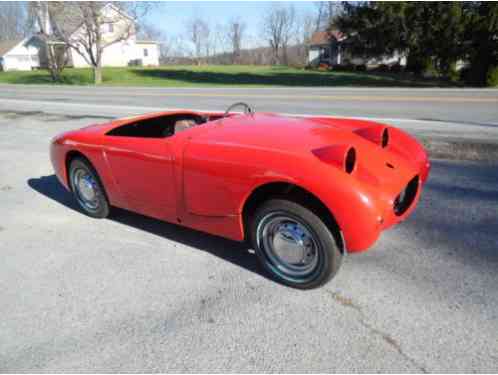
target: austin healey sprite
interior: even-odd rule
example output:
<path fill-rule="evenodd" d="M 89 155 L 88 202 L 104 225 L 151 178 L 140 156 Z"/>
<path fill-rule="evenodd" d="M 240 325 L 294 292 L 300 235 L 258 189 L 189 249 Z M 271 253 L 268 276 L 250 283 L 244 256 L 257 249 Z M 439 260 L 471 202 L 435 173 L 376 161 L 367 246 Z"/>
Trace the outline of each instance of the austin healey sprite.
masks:
<path fill-rule="evenodd" d="M 106 218 L 112 207 L 119 207 L 158 219 L 237 241 L 246 241 L 252 246 L 263 266 L 276 280 L 293 287 L 305 289 L 321 286 L 336 274 L 346 253 L 365 251 L 374 244 L 381 232 L 407 218 L 416 206 L 430 169 L 427 153 L 419 142 L 400 129 L 371 121 L 324 117 L 296 117 L 267 113 L 256 113 L 246 103 L 237 103 L 223 112 L 204 112 L 181 110 L 149 114 L 107 122 L 64 133 L 53 139 L 50 150 L 52 163 L 59 181 L 71 192 L 83 212 L 94 218 Z M 243 112 L 232 112 L 240 106 Z"/>

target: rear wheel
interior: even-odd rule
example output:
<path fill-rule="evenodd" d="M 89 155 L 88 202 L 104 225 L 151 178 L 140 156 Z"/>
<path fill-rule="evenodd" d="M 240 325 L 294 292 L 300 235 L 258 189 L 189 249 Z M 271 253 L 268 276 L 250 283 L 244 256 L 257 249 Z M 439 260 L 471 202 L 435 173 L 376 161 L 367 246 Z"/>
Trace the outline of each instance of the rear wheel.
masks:
<path fill-rule="evenodd" d="M 261 262 L 266 269 L 281 282 L 296 288 L 307 289 L 317 287 L 324 284 L 336 274 L 341 265 L 342 257 L 335 235 L 320 218 L 311 210 L 298 203 L 282 199 L 272 199 L 265 202 L 256 210 L 251 223 L 250 231 L 252 243 Z"/>
<path fill-rule="evenodd" d="M 80 208 L 88 215 L 95 218 L 104 218 L 109 215 L 110 207 L 103 186 L 97 173 L 91 164 L 86 160 L 82 158 L 76 158 L 71 161 L 69 171 L 69 180 L 71 189 Z"/>

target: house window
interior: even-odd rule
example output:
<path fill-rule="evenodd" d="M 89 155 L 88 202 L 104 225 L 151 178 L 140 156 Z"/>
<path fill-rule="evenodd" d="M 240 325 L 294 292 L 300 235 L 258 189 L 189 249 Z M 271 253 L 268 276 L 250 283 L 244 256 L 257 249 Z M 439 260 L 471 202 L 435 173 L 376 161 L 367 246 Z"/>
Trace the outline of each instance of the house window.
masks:
<path fill-rule="evenodd" d="M 144 57 L 148 57 L 148 50 L 149 49 L 145 48 L 143 50 Z"/>
<path fill-rule="evenodd" d="M 110 22 L 108 29 L 109 33 L 113 33 L 114 31 L 114 25 L 111 23 Z"/>

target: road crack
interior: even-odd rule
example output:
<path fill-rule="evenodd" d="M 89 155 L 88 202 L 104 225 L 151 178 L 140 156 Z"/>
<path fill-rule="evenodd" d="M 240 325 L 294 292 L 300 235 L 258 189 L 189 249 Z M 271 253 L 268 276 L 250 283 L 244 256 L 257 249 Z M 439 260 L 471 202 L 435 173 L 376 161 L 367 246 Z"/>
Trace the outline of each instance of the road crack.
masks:
<path fill-rule="evenodd" d="M 383 341 L 400 354 L 403 358 L 409 362 L 421 372 L 424 373 L 429 373 L 425 366 L 417 362 L 416 360 L 406 353 L 404 351 L 400 343 L 388 333 L 385 332 L 378 328 L 377 328 L 367 321 L 366 317 L 360 305 L 354 302 L 352 299 L 337 292 L 330 291 L 326 291 L 334 300 L 340 304 L 345 307 L 353 310 L 357 312 L 359 316 L 358 320 L 361 325 L 369 330 L 372 335 L 380 336 Z"/>

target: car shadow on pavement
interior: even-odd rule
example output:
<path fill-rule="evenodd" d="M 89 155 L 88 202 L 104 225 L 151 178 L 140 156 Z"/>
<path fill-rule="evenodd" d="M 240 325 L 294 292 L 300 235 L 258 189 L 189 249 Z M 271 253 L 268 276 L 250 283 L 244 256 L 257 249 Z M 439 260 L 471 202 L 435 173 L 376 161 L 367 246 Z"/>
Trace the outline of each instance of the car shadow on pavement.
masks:
<path fill-rule="evenodd" d="M 151 218 L 132 212 L 123 209 L 113 208 L 112 213 L 108 219 L 122 224 L 127 225 L 181 244 L 204 251 L 240 267 L 272 280 L 270 276 L 261 268 L 255 255 L 250 252 L 250 248 L 246 243 L 242 243 L 215 236 L 184 227 Z M 28 179 L 27 183 L 33 190 L 63 205 L 84 215 L 77 205 L 71 193 L 66 190 L 60 183 L 55 175 L 51 175 Z"/>

